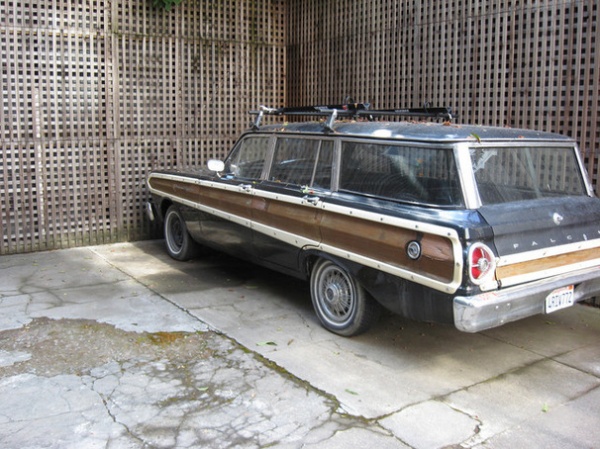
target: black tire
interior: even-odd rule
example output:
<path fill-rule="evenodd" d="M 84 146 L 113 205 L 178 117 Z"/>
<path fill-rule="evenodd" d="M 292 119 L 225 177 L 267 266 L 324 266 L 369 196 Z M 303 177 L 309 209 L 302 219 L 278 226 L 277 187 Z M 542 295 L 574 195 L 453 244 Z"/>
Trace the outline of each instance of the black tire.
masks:
<path fill-rule="evenodd" d="M 324 327 L 328 330 L 339 335 L 347 337 L 358 335 L 369 329 L 379 318 L 381 307 L 376 301 L 372 299 L 351 274 L 330 260 L 322 259 L 317 262 L 311 273 L 310 283 L 312 303 L 317 316 Z"/>
<path fill-rule="evenodd" d="M 164 235 L 168 254 L 173 258 L 177 260 L 184 261 L 188 260 L 196 256 L 198 251 L 198 247 L 195 241 L 191 237 L 188 232 L 182 215 L 177 206 L 171 205 L 166 212 L 164 220 Z"/>

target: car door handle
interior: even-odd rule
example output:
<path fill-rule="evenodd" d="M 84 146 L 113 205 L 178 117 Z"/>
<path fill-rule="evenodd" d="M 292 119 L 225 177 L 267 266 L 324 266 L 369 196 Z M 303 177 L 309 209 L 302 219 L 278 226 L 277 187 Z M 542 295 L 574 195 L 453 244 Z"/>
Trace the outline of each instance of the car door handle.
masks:
<path fill-rule="evenodd" d="M 315 206 L 318 204 L 321 199 L 317 196 L 316 196 L 307 195 L 302 198 L 303 200 L 304 201 L 309 203 Z"/>
<path fill-rule="evenodd" d="M 242 184 L 240 185 L 239 186 L 240 190 L 244 191 L 245 192 L 251 192 L 252 190 L 252 185 L 250 184 Z"/>

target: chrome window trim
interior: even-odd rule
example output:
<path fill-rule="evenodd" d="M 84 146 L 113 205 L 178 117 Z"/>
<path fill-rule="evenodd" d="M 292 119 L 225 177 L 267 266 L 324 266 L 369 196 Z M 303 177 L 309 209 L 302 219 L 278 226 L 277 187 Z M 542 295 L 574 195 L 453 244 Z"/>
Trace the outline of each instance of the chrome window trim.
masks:
<path fill-rule="evenodd" d="M 573 144 L 573 150 L 575 153 L 579 167 L 584 183 L 585 188 L 587 192 L 588 196 L 593 197 L 595 196 L 593 188 L 591 182 L 584 164 L 582 156 L 578 144 Z"/>
<path fill-rule="evenodd" d="M 457 167 L 459 178 L 461 185 L 466 209 L 473 210 L 480 208 L 482 204 L 476 182 L 475 175 L 473 171 L 472 162 L 470 151 L 471 145 L 466 142 L 456 143 L 454 147 L 455 159 Z"/>
<path fill-rule="evenodd" d="M 337 192 L 339 188 L 340 173 L 341 163 L 341 139 L 335 139 L 334 142 L 332 162 L 332 169 L 331 192 Z"/>
<path fill-rule="evenodd" d="M 269 137 L 268 142 L 268 146 L 264 163 L 262 171 L 259 179 L 264 180 L 268 179 L 268 175 L 271 169 L 272 164 L 274 155 L 274 150 L 276 143 L 276 135 L 266 136 Z M 260 134 L 253 134 L 252 136 L 260 137 Z"/>

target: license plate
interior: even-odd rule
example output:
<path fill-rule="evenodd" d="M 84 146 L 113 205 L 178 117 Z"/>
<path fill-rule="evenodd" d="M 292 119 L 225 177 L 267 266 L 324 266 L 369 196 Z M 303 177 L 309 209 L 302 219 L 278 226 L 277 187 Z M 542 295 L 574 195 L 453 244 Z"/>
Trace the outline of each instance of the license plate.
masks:
<path fill-rule="evenodd" d="M 572 306 L 574 303 L 574 285 L 568 286 L 557 289 L 552 292 L 546 297 L 545 304 L 545 313 L 549 313 Z"/>

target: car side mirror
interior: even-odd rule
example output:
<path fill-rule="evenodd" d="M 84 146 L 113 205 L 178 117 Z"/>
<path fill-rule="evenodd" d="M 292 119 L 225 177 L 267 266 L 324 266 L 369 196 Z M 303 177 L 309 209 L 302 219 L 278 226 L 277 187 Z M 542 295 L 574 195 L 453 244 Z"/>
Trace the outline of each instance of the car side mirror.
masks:
<path fill-rule="evenodd" d="M 223 161 L 215 159 L 211 159 L 207 161 L 207 166 L 210 171 L 219 173 L 223 171 L 225 167 L 225 165 Z"/>

